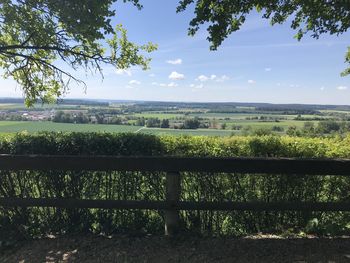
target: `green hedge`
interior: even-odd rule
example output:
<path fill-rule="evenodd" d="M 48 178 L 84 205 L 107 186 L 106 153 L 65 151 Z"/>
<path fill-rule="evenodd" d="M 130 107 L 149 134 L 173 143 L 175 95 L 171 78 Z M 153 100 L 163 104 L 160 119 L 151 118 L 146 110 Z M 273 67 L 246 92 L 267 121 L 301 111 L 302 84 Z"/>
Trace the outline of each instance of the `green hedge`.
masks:
<path fill-rule="evenodd" d="M 4 136 L 0 138 L 0 153 L 20 154 L 127 155 L 227 156 L 311 157 L 350 158 L 350 137 L 342 138 L 303 138 L 266 136 L 218 138 L 214 137 L 174 137 L 170 136 L 158 137 L 150 135 L 133 134 L 83 133 L 41 133 L 36 135 L 20 134 L 13 136 Z M 201 173 L 184 173 L 182 180 L 182 200 L 236 201 L 350 201 L 350 179 L 339 176 L 322 176 L 289 177 L 282 175 L 212 174 Z M 79 198 L 99 199 L 164 200 L 164 173 L 118 172 L 74 172 L 52 171 L 48 172 L 30 171 L 13 172 L 9 171 L 0 171 L 0 196 Z M 6 209 L 0 207 L 0 238 L 19 237 L 35 237 L 47 234 L 58 234 L 74 232 L 89 232 L 110 234 L 123 232 L 134 233 L 163 233 L 163 212 L 149 211 L 130 211 L 95 209 L 16 208 Z M 213 235 L 244 235 L 265 232 L 282 234 L 288 232 L 302 233 L 307 232 L 322 234 L 341 234 L 349 231 L 349 213 L 288 212 L 222 212 L 192 211 L 181 213 L 183 228 L 187 231 Z"/>

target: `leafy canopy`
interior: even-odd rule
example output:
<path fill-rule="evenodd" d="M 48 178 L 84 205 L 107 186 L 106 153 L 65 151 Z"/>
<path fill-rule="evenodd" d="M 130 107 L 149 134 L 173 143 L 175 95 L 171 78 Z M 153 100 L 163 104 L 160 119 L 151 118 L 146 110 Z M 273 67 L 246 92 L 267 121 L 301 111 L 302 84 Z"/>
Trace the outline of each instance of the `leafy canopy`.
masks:
<path fill-rule="evenodd" d="M 67 92 L 71 80 L 86 86 L 84 82 L 73 75 L 72 70 L 82 68 L 86 71 L 102 73 L 102 65 L 112 65 L 118 68 L 123 69 L 137 64 L 146 70 L 150 60 L 144 54 L 155 50 L 156 46 L 151 43 L 141 46 L 128 41 L 126 30 L 120 25 L 114 28 L 111 24 L 111 19 L 116 13 L 111 7 L 118 0 L 0 0 L 0 66 L 3 70 L 4 77 L 11 77 L 16 80 L 22 89 L 28 106 L 32 105 L 38 98 L 47 103 Z M 123 0 L 123 2 L 132 2 L 138 9 L 142 7 L 137 0 Z"/>
<path fill-rule="evenodd" d="M 220 46 L 225 38 L 232 33 L 239 30 L 246 20 L 246 16 L 250 13 L 255 10 L 262 14 L 262 18 L 270 20 L 272 25 L 283 23 L 291 19 L 291 28 L 297 31 L 295 37 L 298 41 L 307 33 L 311 33 L 311 37 L 318 38 L 322 34 L 328 33 L 338 35 L 347 31 L 350 26 L 350 1 L 346 0 L 244 0 L 181 0 L 176 12 L 181 12 L 187 9 L 189 5 L 195 4 L 195 17 L 190 21 L 190 25 L 188 31 L 189 35 L 194 35 L 199 29 L 202 24 L 207 23 L 209 24 L 207 28 L 209 35 L 207 39 L 211 43 L 210 49 L 215 50 Z M 350 63 L 350 46 L 345 57 L 345 62 Z M 343 76 L 350 74 L 350 67 L 341 72 Z"/>

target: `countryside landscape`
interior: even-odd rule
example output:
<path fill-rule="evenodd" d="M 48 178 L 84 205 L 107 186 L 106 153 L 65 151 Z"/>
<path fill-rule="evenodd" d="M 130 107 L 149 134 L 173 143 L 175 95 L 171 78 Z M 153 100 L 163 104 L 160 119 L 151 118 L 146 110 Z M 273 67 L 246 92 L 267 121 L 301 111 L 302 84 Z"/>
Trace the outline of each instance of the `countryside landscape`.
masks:
<path fill-rule="evenodd" d="M 291 0 L 249 1 L 217 0 L 80 0 L 68 1 L 46 0 L 0 0 L 0 263 L 195 262 L 350 262 L 350 14 L 349 1 L 316 0 L 310 1 Z"/>
<path fill-rule="evenodd" d="M 5 99 L 0 99 L 0 134 L 10 134 L 18 132 L 26 132 L 31 133 L 48 131 L 65 132 L 128 132 L 158 135 L 188 135 L 205 136 L 268 135 L 315 136 L 325 136 L 346 135 L 350 130 L 350 106 L 342 105 L 314 105 L 292 104 L 246 103 L 200 103 L 166 102 L 128 101 L 68 100 L 60 101 L 56 104 L 43 105 L 37 104 L 30 108 L 25 107 L 21 99 Z"/>

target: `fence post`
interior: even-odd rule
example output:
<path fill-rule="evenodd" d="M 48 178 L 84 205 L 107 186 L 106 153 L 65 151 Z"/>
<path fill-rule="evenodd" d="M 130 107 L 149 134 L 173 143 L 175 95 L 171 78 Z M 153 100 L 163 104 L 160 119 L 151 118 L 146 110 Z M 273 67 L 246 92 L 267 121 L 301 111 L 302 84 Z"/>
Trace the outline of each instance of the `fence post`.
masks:
<path fill-rule="evenodd" d="M 179 202 L 180 198 L 181 190 L 181 180 L 180 173 L 178 172 L 167 172 L 166 175 L 166 192 L 165 197 L 167 202 L 169 202 L 174 203 Z M 173 236 L 179 232 L 179 225 L 180 221 L 179 212 L 176 208 L 174 209 L 165 210 L 165 235 L 169 236 Z"/>

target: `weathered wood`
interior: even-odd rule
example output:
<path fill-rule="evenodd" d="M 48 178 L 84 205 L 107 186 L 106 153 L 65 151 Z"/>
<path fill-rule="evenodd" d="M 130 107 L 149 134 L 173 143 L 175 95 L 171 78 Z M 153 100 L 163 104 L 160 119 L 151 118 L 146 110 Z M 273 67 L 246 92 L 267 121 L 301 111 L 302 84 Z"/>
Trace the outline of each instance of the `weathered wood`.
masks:
<path fill-rule="evenodd" d="M 67 199 L 41 198 L 16 198 L 9 197 L 5 198 L 0 198 L 0 206 L 7 207 L 47 207 L 70 208 L 91 208 L 114 209 L 135 209 L 158 210 L 200 210 L 223 211 L 297 211 L 350 211 L 350 202 L 267 202 L 203 202 L 181 201 L 176 203 L 164 201 L 144 201 L 108 200 L 89 200 Z"/>
<path fill-rule="evenodd" d="M 205 157 L 201 158 L 181 157 L 129 157 L 107 156 L 68 156 L 12 155 L 0 155 L 0 170 L 78 170 L 101 171 L 158 171 L 169 172 L 173 171 L 206 172 L 211 173 L 218 172 L 257 173 L 282 174 L 321 175 L 350 175 L 350 160 L 346 159 L 302 159 L 280 158 L 217 158 Z"/>
<path fill-rule="evenodd" d="M 165 193 L 166 200 L 169 204 L 173 203 L 175 205 L 169 209 L 165 210 L 165 235 L 169 236 L 173 236 L 179 232 L 179 228 L 180 220 L 179 211 L 175 204 L 179 203 L 181 191 L 181 180 L 180 173 L 178 172 L 168 172 L 166 175 L 166 183 L 165 181 L 166 187 L 166 195 Z"/>

